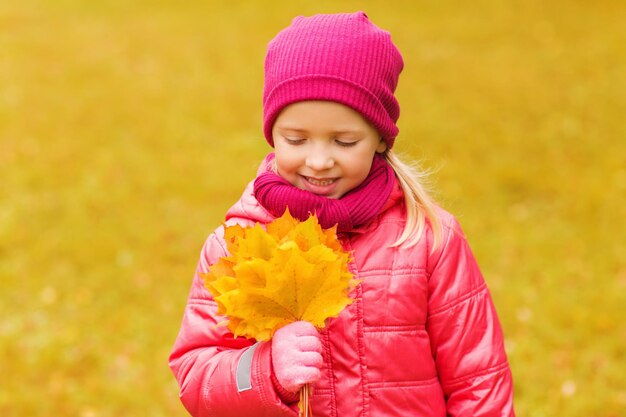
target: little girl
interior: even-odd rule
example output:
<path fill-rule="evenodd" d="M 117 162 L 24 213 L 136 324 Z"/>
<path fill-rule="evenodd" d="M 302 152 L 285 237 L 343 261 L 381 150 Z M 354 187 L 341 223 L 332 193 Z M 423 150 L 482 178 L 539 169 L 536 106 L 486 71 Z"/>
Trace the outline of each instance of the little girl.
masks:
<path fill-rule="evenodd" d="M 460 226 L 452 215 L 435 205 L 420 183 L 420 174 L 399 160 L 392 150 L 398 131 L 399 104 L 393 96 L 404 61 L 387 32 L 374 25 L 363 12 L 298 17 L 269 43 L 266 59 L 263 101 L 265 138 L 274 149 L 267 157 L 237 203 L 226 214 L 226 225 L 267 224 L 287 209 L 302 221 L 315 211 L 323 228 L 337 225 L 338 237 L 353 256 L 352 271 L 361 282 L 354 292 L 355 301 L 320 332 L 307 322 L 296 322 L 279 329 L 268 343 L 234 337 L 225 326 L 216 326 L 223 318 L 216 315 L 216 306 L 199 275 L 226 253 L 223 226 L 210 235 L 203 248 L 182 323 L 169 363 L 179 383 L 182 402 L 193 416 L 231 417 L 258 416 L 297 416 L 298 390 L 306 384 L 313 386 L 311 401 L 314 417 L 399 416 L 443 417 L 448 416 L 513 416 L 512 379 L 503 344 L 503 335 L 490 295 Z"/>

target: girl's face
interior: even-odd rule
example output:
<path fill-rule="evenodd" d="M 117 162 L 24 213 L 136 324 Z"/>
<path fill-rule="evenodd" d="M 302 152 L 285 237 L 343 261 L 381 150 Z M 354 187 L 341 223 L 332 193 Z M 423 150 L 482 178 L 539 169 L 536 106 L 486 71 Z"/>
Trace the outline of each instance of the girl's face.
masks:
<path fill-rule="evenodd" d="M 362 183 L 369 173 L 375 153 L 385 152 L 386 145 L 377 132 L 360 114 L 351 108 L 335 102 L 325 101 L 304 101 L 292 104 L 284 108 L 276 120 L 272 129 L 275 151 L 275 158 L 278 174 L 295 186 L 322 196 L 337 199 Z"/>

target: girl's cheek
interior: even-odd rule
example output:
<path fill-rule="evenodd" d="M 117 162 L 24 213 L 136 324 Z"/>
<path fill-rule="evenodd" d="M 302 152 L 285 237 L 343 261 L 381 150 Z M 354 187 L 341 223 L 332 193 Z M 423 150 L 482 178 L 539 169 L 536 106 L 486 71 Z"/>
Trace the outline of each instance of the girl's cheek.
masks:
<path fill-rule="evenodd" d="M 278 170 L 280 172 L 284 175 L 284 174 L 288 174 L 289 172 L 294 170 L 294 168 L 296 165 L 292 157 L 283 155 L 278 155 L 280 154 L 276 153 L 276 159 L 275 159 Z"/>

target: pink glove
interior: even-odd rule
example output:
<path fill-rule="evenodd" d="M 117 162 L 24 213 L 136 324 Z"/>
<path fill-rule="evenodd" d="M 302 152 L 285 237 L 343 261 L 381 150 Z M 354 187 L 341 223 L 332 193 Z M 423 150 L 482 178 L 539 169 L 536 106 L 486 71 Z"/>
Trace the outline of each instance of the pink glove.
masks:
<path fill-rule="evenodd" d="M 287 325 L 277 330 L 272 339 L 272 364 L 277 381 L 289 392 L 298 392 L 300 388 L 306 384 L 316 382 L 321 376 L 320 369 L 323 363 L 322 353 L 322 346 L 318 332 L 312 324 L 304 321 L 298 321 Z"/>

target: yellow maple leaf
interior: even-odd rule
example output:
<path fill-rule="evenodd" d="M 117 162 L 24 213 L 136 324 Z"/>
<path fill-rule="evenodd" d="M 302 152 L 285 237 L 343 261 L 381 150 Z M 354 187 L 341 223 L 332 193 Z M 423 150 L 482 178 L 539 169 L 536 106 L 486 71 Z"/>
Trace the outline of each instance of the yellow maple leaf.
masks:
<path fill-rule="evenodd" d="M 253 227 L 230 226 L 225 229 L 225 238 L 230 255 L 219 259 L 204 276 L 206 288 L 210 291 L 218 305 L 218 314 L 228 317 L 228 328 L 236 336 L 243 336 L 260 340 L 268 340 L 278 328 L 295 321 L 305 320 L 320 328 L 324 327 L 326 319 L 337 316 L 352 300 L 348 295 L 357 283 L 349 269 L 350 255 L 342 247 L 336 236 L 335 228 L 323 230 L 314 216 L 303 222 L 294 219 L 287 210 L 284 215 L 268 224 L 265 230 L 258 224 Z"/>

